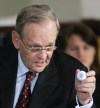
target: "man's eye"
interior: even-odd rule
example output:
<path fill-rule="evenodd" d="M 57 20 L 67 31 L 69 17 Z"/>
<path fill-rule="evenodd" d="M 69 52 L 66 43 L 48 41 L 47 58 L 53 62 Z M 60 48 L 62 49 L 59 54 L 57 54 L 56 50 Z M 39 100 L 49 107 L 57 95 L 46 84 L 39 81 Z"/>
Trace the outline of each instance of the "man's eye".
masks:
<path fill-rule="evenodd" d="M 39 47 L 34 46 L 30 48 L 33 50 L 39 50 L 41 48 Z"/>
<path fill-rule="evenodd" d="M 47 52 L 48 51 L 52 49 L 52 47 L 46 47 Z"/>
<path fill-rule="evenodd" d="M 49 45 L 46 47 L 53 47 L 55 45 Z"/>

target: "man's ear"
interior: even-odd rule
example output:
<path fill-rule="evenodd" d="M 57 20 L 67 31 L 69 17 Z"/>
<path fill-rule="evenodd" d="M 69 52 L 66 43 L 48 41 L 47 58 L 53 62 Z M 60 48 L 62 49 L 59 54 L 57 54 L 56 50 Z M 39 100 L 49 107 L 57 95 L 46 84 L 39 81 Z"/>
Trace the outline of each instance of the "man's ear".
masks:
<path fill-rule="evenodd" d="M 19 35 L 16 31 L 12 31 L 12 42 L 15 48 L 18 49 L 19 49 Z"/>

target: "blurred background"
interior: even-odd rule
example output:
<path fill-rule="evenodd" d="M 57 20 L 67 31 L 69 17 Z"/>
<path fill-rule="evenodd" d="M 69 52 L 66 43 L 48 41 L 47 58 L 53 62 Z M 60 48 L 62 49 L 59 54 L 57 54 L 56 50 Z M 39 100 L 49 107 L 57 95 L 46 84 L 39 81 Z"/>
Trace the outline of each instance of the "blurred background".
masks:
<path fill-rule="evenodd" d="M 51 6 L 54 9 L 57 16 L 62 27 L 66 26 L 67 27 L 70 23 L 79 22 L 81 21 L 85 23 L 92 28 L 95 32 L 97 36 L 99 45 L 100 47 L 100 0 L 21 0 L 0 0 L 0 46 L 5 45 L 7 45 L 11 43 L 11 32 L 14 28 L 16 17 L 18 13 L 23 7 L 33 4 L 47 4 Z M 99 56 L 100 54 L 100 49 L 99 51 Z M 99 58 L 100 60 L 100 57 Z"/>
<path fill-rule="evenodd" d="M 24 1 L 16 0 L 0 0 L 0 16 L 3 17 L 3 16 L 5 17 L 17 15 L 17 14 L 21 8 L 22 9 L 25 6 L 27 6 L 31 4 L 47 4 L 54 8 L 55 11 L 57 16 L 58 16 L 59 21 L 63 22 L 68 21 L 78 21 L 85 18 L 85 19 L 88 18 L 100 19 L 100 13 L 99 15 L 100 5 L 100 0 L 22 0 Z"/>

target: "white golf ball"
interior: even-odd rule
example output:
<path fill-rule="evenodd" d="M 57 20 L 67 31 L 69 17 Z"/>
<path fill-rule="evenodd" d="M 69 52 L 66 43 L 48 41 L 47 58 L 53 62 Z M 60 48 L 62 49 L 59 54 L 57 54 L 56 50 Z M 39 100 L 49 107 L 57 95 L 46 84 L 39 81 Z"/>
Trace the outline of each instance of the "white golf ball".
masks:
<path fill-rule="evenodd" d="M 81 71 L 77 73 L 77 79 L 81 81 L 86 79 L 86 72 L 85 71 Z"/>

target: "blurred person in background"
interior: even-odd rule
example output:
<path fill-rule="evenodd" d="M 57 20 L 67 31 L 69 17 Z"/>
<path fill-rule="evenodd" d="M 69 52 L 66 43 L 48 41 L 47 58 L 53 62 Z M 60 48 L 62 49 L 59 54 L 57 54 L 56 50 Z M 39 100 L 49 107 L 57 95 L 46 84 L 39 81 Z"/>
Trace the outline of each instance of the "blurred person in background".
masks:
<path fill-rule="evenodd" d="M 95 34 L 91 28 L 90 28 L 86 25 L 82 23 L 73 23 L 75 24 L 70 24 L 69 26 L 62 29 L 61 27 L 61 29 L 56 42 L 58 48 L 62 50 L 66 53 L 76 58 L 77 59 L 82 63 L 89 69 L 87 70 L 95 70 L 96 72 L 96 91 L 94 93 L 94 100 L 96 104 L 97 108 L 100 108 L 100 102 L 99 104 L 100 96 L 100 92 L 99 94 L 100 88 L 100 66 L 98 58 L 98 47 L 97 38 Z"/>

